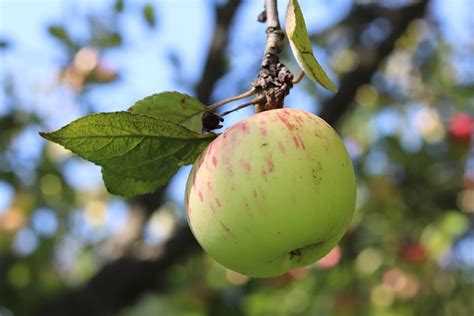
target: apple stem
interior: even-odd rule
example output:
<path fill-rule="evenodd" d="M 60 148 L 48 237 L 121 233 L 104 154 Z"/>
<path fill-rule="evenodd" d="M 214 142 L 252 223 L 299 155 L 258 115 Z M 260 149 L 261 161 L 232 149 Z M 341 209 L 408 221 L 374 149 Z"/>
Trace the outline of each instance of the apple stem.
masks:
<path fill-rule="evenodd" d="M 205 110 L 211 112 L 224 105 L 228 103 L 246 98 L 256 94 L 256 89 L 254 88 L 251 89 L 239 95 L 227 98 L 227 99 L 222 100 L 210 105 Z"/>
<path fill-rule="evenodd" d="M 248 106 L 257 104 L 262 101 L 262 99 L 257 97 L 257 98 L 254 99 L 248 102 L 242 104 L 233 109 L 230 110 L 222 113 L 221 116 L 224 116 L 231 113 L 239 110 Z"/>

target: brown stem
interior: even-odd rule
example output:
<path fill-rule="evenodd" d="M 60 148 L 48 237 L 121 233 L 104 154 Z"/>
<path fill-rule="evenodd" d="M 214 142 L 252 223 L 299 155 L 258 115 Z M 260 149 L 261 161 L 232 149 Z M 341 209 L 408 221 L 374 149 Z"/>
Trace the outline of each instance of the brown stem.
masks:
<path fill-rule="evenodd" d="M 221 114 L 221 116 L 224 116 L 241 109 L 246 107 L 250 105 L 254 105 L 257 104 L 262 101 L 261 98 L 256 98 L 248 102 L 242 104 L 233 109 L 232 109 Z"/>
<path fill-rule="evenodd" d="M 239 95 L 228 98 L 215 103 L 210 105 L 205 110 L 211 112 L 224 105 L 228 103 L 246 98 L 256 94 L 256 89 L 254 88 L 251 89 Z"/>

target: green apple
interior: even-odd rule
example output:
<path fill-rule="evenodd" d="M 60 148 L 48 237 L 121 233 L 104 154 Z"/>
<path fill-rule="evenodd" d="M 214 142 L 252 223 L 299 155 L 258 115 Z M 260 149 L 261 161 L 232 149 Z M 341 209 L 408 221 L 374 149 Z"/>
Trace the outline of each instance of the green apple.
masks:
<path fill-rule="evenodd" d="M 188 221 L 194 235 L 205 251 L 218 262 L 229 269 L 254 277 L 266 277 L 282 274 L 292 269 L 310 264 L 327 254 L 340 240 L 350 224 L 355 208 L 355 176 L 350 158 L 339 136 L 326 122 L 317 116 L 303 111 L 291 109 L 276 109 L 256 114 L 232 126 L 213 141 L 198 158 L 188 178 L 185 201 Z"/>

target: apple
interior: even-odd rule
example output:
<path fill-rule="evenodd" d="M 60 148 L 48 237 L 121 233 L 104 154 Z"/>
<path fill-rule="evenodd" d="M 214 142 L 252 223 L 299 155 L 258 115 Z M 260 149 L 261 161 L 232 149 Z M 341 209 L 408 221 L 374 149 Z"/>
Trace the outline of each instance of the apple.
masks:
<path fill-rule="evenodd" d="M 451 136 L 456 140 L 461 141 L 465 141 L 467 144 L 473 136 L 474 132 L 474 117 L 466 113 L 455 113 L 451 118 L 448 126 L 448 130 Z"/>
<path fill-rule="evenodd" d="M 461 112 L 457 112 L 451 116 L 447 126 L 448 133 L 451 147 L 454 153 L 462 159 L 468 152 L 470 147 L 470 143 L 474 136 L 474 116 L 467 113 Z"/>
<path fill-rule="evenodd" d="M 323 120 L 317 116 L 300 110 L 290 109 L 277 109 L 258 113 L 234 125 L 216 138 L 197 159 L 188 178 L 185 200 L 187 219 L 194 236 L 206 252 L 218 262 L 229 269 L 254 277 L 266 277 L 280 275 L 292 269 L 308 265 L 327 254 L 340 240 L 350 224 L 355 208 L 355 176 L 350 158 L 338 134 Z"/>

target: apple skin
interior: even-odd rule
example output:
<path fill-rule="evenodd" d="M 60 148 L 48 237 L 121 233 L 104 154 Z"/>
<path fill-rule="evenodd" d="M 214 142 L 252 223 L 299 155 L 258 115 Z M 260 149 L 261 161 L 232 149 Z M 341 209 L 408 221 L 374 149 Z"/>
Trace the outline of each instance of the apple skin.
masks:
<path fill-rule="evenodd" d="M 277 109 L 258 113 L 232 126 L 213 141 L 198 158 L 188 178 L 185 200 L 187 218 L 193 234 L 206 252 L 218 262 L 229 269 L 254 277 L 266 277 L 280 275 L 294 268 L 308 265 L 327 254 L 340 240 L 350 224 L 355 209 L 356 189 L 354 172 L 350 158 L 340 138 L 330 125 L 315 115 L 296 109 Z"/>

